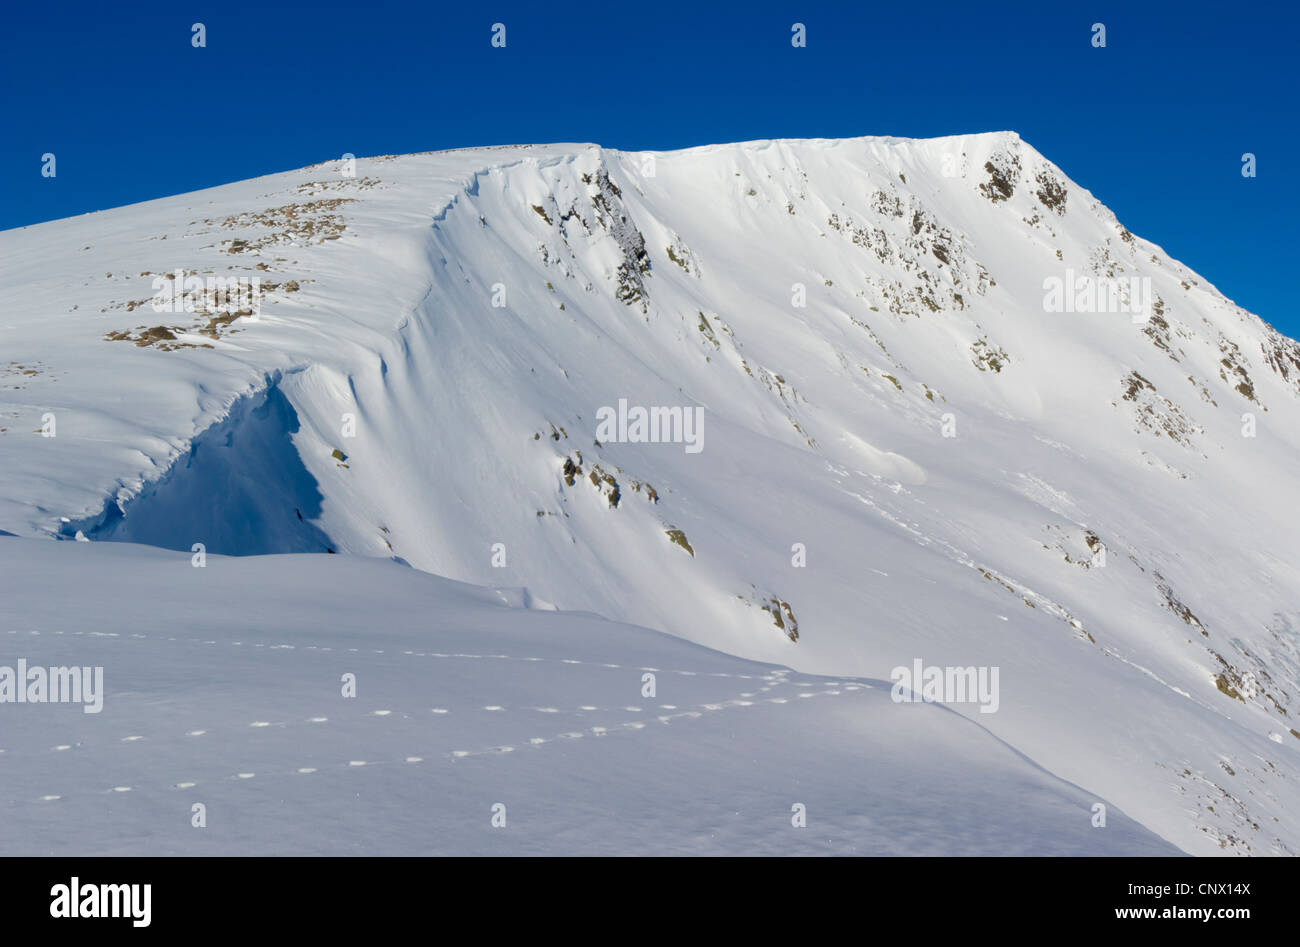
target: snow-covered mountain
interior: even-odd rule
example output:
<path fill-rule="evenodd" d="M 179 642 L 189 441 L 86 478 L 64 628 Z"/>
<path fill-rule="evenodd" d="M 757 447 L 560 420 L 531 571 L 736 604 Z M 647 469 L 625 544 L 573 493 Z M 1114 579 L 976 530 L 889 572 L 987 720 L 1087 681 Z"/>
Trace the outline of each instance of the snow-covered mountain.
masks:
<path fill-rule="evenodd" d="M 330 581 L 367 583 L 379 556 L 476 586 L 520 588 L 519 606 L 596 614 L 804 674 L 885 682 L 899 665 L 999 667 L 997 712 L 954 703 L 953 727 L 1007 744 L 1056 778 L 1117 807 L 1167 842 L 1191 854 L 1300 852 L 1300 546 L 1292 513 L 1300 438 L 1300 348 L 1120 223 L 1096 199 L 1012 132 L 928 140 L 763 141 L 648 155 L 576 145 L 495 148 L 341 161 L 0 235 L 0 528 L 21 537 L 127 541 L 207 554 L 340 553 Z M 246 315 L 218 311 L 192 278 L 259 278 L 260 305 Z M 958 787 L 971 779 L 969 755 L 937 760 L 892 742 L 898 768 L 938 765 Z M 662 409 L 677 434 L 646 443 L 609 418 L 636 419 L 638 409 Z M 123 633 L 112 586 L 80 600 L 101 630 Z M 156 312 L 161 290 L 195 311 Z M 38 613 L 0 614 L 24 633 Z M 926 707 L 891 703 L 888 721 Z"/>

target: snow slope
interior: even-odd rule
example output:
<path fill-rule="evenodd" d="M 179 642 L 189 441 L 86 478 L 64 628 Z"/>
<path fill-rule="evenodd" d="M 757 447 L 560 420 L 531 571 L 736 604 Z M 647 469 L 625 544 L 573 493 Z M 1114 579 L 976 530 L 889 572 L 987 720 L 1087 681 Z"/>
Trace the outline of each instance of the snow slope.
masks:
<path fill-rule="evenodd" d="M 43 666 L 103 666 L 106 697 L 99 715 L 68 705 L 6 706 L 0 752 L 0 849 L 7 854 L 1028 854 L 1177 854 L 1177 850 L 1113 808 L 1103 831 L 1089 824 L 1094 797 L 1044 771 L 977 726 L 936 705 L 892 703 L 887 682 L 821 678 L 740 660 L 659 633 L 586 615 L 523 609 L 518 592 L 465 586 L 383 561 L 314 556 L 211 558 L 198 570 L 186 555 L 133 545 L 59 544 L 0 537 L 0 563 L 17 593 L 6 598 L 0 648 Z M 354 673 L 357 697 L 344 699 L 339 681 Z M 655 674 L 656 695 L 642 697 L 645 673 Z M 792 826 L 794 805 L 804 806 L 806 827 Z M 204 806 L 205 827 L 193 826 L 195 803 Z M 491 824 L 496 804 L 505 806 L 505 825 Z"/>
<path fill-rule="evenodd" d="M 354 178 L 328 164 L 0 235 L 0 528 L 22 536 L 118 540 L 236 555 L 325 551 L 388 558 L 474 585 L 522 587 L 524 600 L 657 629 L 721 651 L 814 674 L 882 680 L 899 664 L 1000 666 L 1000 710 L 953 709 L 1055 776 L 1111 802 L 1188 853 L 1295 853 L 1300 847 L 1300 622 L 1294 462 L 1300 442 L 1300 349 L 1151 244 L 1131 234 L 1085 190 L 1012 133 L 924 140 L 767 141 L 692 149 L 646 157 L 581 144 L 481 149 L 358 161 Z M 263 277 L 269 287 L 257 321 L 152 311 L 153 275 L 175 271 Z M 623 399 L 632 405 L 704 407 L 703 448 L 597 440 L 597 411 Z M 1045 312 L 1043 280 L 1072 274 L 1150 279 L 1151 319 L 1140 325 L 1124 314 Z"/>

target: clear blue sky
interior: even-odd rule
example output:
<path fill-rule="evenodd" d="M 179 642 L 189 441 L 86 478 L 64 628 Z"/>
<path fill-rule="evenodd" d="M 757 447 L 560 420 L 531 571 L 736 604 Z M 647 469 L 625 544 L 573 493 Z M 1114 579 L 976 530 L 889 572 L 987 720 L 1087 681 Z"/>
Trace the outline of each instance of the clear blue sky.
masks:
<path fill-rule="evenodd" d="M 623 149 L 666 149 L 714 142 L 778 137 L 927 136 L 1013 129 L 1113 209 L 1124 224 L 1197 270 L 1233 299 L 1293 336 L 1300 335 L 1300 312 L 1292 298 L 1300 188 L 1297 181 L 1300 15 L 1295 4 L 1090 2 L 787 2 L 467 3 L 450 10 L 435 2 L 155 2 L 8 3 L 0 49 L 6 124 L 0 140 L 0 230 L 307 165 L 349 152 L 365 155 L 523 142 L 588 141 Z M 1099 20 L 1107 27 L 1107 48 L 1092 48 L 1090 26 Z M 793 22 L 807 24 L 808 48 L 789 44 Z M 41 154 L 57 155 L 57 178 L 40 177 Z M 1241 177 L 1242 153 L 1257 155 L 1258 178 Z M 490 47 L 491 25 L 507 25 L 507 48 Z M 193 22 L 207 25 L 207 48 L 191 48 Z"/>

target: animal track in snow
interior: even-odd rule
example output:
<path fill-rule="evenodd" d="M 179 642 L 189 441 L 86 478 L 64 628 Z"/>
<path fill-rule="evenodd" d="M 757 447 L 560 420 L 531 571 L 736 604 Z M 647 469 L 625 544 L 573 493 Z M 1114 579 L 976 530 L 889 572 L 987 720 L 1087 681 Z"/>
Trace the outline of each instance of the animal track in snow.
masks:
<path fill-rule="evenodd" d="M 403 650 L 400 655 L 441 659 L 457 659 L 498 660 L 524 662 L 551 662 L 605 669 L 628 670 L 627 666 L 619 664 L 533 656 L 515 656 L 500 654 L 450 653 Z M 206 646 L 226 645 L 232 647 L 245 646 L 247 641 L 234 641 L 222 642 L 210 639 L 151 636 L 135 633 L 128 636 L 106 632 L 75 631 L 67 634 L 71 636 L 96 637 L 120 641 L 137 640 L 152 640 Z M 662 669 L 642 666 L 636 670 L 692 676 L 704 676 L 753 680 L 769 680 L 769 675 L 740 674 L 728 672 L 703 672 L 685 669 Z M 297 645 L 280 642 L 253 642 L 252 647 L 272 651 L 311 651 L 332 653 L 337 650 L 329 646 L 311 645 Z M 383 655 L 390 653 L 384 649 L 346 648 L 341 653 L 357 654 L 366 653 Z M 771 674 L 789 674 L 789 669 L 775 669 Z M 18 630 L 9 630 L 7 634 L 18 635 Z"/>
<path fill-rule="evenodd" d="M 702 718 L 706 713 L 755 706 L 755 701 L 746 699 L 793 682 L 786 679 L 790 671 L 778 669 L 762 675 L 702 672 L 685 669 L 665 671 L 686 677 L 731 678 L 764 682 L 759 691 L 745 691 L 739 697 L 702 703 L 684 709 L 678 704 L 661 704 L 659 710 L 668 711 L 655 718 L 660 725 L 668 725 L 675 721 Z M 520 748 L 539 748 L 558 741 L 611 736 L 621 731 L 631 732 L 645 730 L 648 723 L 644 719 L 594 725 L 585 730 L 568 730 L 551 737 L 536 736 L 513 743 L 496 744 L 479 750 L 456 749 L 443 754 L 450 761 L 485 755 L 502 756 L 513 754 Z M 446 654 L 432 652 L 403 652 L 408 655 L 432 658 L 545 662 L 619 670 L 622 665 L 553 658 L 528 657 L 516 658 L 506 655 Z M 605 708 L 590 704 L 581 704 L 573 711 L 545 705 L 525 709 L 530 712 L 551 714 L 643 713 L 644 708 L 633 705 Z M 413 764 L 426 762 L 424 755 L 405 755 L 389 760 L 345 760 L 335 764 L 326 764 L 325 769 L 343 771 L 393 764 Z M 279 771 L 239 771 L 226 778 L 238 781 L 318 774 L 322 768 L 305 766 Z M 330 717 L 313 716 L 277 723 L 266 720 L 255 720 L 241 726 L 243 730 L 328 724 Z M 837 683 L 821 691 L 805 691 L 799 697 L 838 696 L 843 692 L 867 688 L 871 685 Z M 366 718 L 412 720 L 411 715 L 385 708 L 360 712 L 350 723 Z M 504 705 L 488 703 L 481 710 L 510 719 L 524 710 L 513 711 Z M 169 783 L 167 789 L 188 790 L 200 785 L 198 780 L 189 779 Z M 208 639 L 168 639 L 175 642 L 213 646 L 219 643 Z M 256 642 L 253 647 L 275 650 L 292 650 L 293 646 Z M 118 739 L 123 743 L 148 741 L 150 737 L 144 734 L 132 734 Z M 211 733 L 213 728 L 185 730 L 186 736 L 197 737 Z M 115 786 L 109 792 L 130 793 L 137 787 Z M 57 801 L 66 797 L 51 793 L 41 797 L 42 801 Z M 429 710 L 436 715 L 449 714 L 448 708 L 436 707 Z M 766 698 L 770 703 L 789 703 L 786 698 Z M 332 650 L 324 647 L 307 646 L 298 650 Z M 798 682 L 795 686 L 816 687 L 816 682 Z M 119 635 L 96 635 L 121 641 Z M 73 745 L 60 745 L 56 750 L 69 750 Z M 237 727 L 229 726 L 222 729 L 237 733 Z M 373 649 L 368 653 L 385 654 L 383 650 Z M 245 647 L 245 642 L 235 642 L 233 646 Z M 148 638 L 142 635 L 133 635 L 132 639 Z M 351 653 L 362 653 L 361 649 L 353 649 Z"/>

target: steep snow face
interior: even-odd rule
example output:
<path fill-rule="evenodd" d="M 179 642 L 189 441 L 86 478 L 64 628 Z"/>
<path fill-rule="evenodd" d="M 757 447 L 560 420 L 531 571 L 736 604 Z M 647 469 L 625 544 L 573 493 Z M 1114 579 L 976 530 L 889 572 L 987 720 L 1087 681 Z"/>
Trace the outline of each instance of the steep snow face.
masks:
<path fill-rule="evenodd" d="M 1086 191 L 1012 133 L 927 140 L 768 141 L 641 156 L 580 145 L 485 149 L 358 161 L 354 178 L 334 163 L 0 235 L 4 390 L 0 398 L 0 528 L 22 535 L 115 539 L 232 554 L 311 550 L 397 558 L 419 569 L 482 585 L 518 585 L 542 601 L 662 630 L 744 657 L 818 673 L 880 679 L 911 663 L 1001 668 L 998 712 L 953 706 L 1059 777 L 1113 801 L 1159 835 L 1191 853 L 1294 853 L 1300 849 L 1300 573 L 1300 545 L 1290 512 L 1300 434 L 1300 349 L 1120 223 Z M 153 312 L 154 276 L 177 271 L 262 278 L 265 292 L 257 319 Z M 652 443 L 606 420 L 640 408 L 684 423 Z"/>

